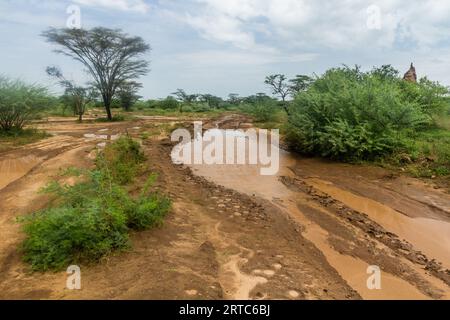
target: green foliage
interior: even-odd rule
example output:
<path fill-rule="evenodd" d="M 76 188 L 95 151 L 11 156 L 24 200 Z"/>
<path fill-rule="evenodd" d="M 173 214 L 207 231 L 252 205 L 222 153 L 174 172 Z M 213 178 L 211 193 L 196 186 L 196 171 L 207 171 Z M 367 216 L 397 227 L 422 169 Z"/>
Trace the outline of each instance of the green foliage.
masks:
<path fill-rule="evenodd" d="M 174 110 L 178 109 L 180 104 L 179 103 L 176 99 L 170 96 L 165 99 L 157 101 L 153 101 L 151 105 L 151 108 L 166 110 Z"/>
<path fill-rule="evenodd" d="M 209 108 L 216 108 L 216 109 L 221 107 L 224 101 L 223 102 L 222 98 L 209 94 L 201 94 L 203 95 L 199 95 L 199 98 L 200 102 L 205 103 L 208 107 Z"/>
<path fill-rule="evenodd" d="M 406 100 L 419 105 L 423 112 L 430 116 L 437 115 L 441 115 L 447 111 L 450 104 L 446 97 L 449 93 L 449 89 L 436 82 L 431 81 L 425 77 L 419 80 L 418 83 L 413 83 L 405 81 L 398 82 L 401 89 L 402 97 Z"/>
<path fill-rule="evenodd" d="M 56 52 L 71 57 L 75 60 L 82 63 L 91 76 L 94 85 L 102 97 L 104 106 L 109 120 L 112 121 L 111 107 L 111 103 L 118 88 L 125 83 L 130 82 L 149 72 L 149 63 L 142 59 L 142 55 L 150 50 L 150 46 L 140 37 L 130 36 L 118 29 L 113 29 L 97 27 L 92 29 L 64 28 L 58 29 L 54 28 L 50 28 L 42 34 L 48 42 L 58 45 Z"/>
<path fill-rule="evenodd" d="M 30 85 L 18 80 L 13 80 L 0 76 L 0 130 L 3 131 L 20 130 L 41 111 L 47 106 L 50 101 L 50 99 L 45 88 L 34 85 Z"/>
<path fill-rule="evenodd" d="M 127 226 L 135 230 L 144 230 L 153 226 L 161 226 L 163 222 L 163 218 L 170 208 L 171 203 L 169 199 L 155 194 L 148 195 L 150 189 L 157 179 L 157 175 L 153 174 L 148 179 L 140 195 L 136 201 L 133 210 L 130 210 L 127 215 Z"/>
<path fill-rule="evenodd" d="M 145 157 L 140 147 L 139 143 L 127 136 L 122 136 L 112 144 L 107 145 L 102 153 L 99 154 L 96 160 L 97 167 L 110 175 L 111 179 L 115 182 L 123 185 L 132 182 L 139 168 Z"/>
<path fill-rule="evenodd" d="M 418 132 L 406 132 L 401 138 L 403 147 L 396 151 L 394 155 L 389 159 L 393 164 L 405 166 L 408 171 L 417 177 L 450 176 L 450 130 L 436 127 L 432 127 Z M 405 161 L 405 155 L 407 155 L 407 161 Z"/>
<path fill-rule="evenodd" d="M 297 76 L 293 79 L 289 79 L 290 86 L 289 86 L 291 94 L 295 95 L 308 89 L 312 83 L 313 83 L 314 79 L 306 75 L 295 75 Z"/>
<path fill-rule="evenodd" d="M 137 198 L 131 197 L 125 189 L 117 183 L 116 179 L 112 173 L 117 165 L 117 161 L 107 161 L 108 156 L 99 155 L 96 169 L 84 172 L 80 177 L 81 181 L 73 185 L 62 184 L 55 182 L 48 185 L 44 191 L 55 196 L 54 206 L 35 213 L 22 219 L 23 227 L 26 237 L 22 245 L 25 261 L 31 264 L 33 270 L 45 271 L 62 269 L 73 263 L 86 262 L 94 262 L 117 250 L 127 249 L 129 245 L 129 230 L 140 230 L 160 225 L 164 216 L 170 208 L 170 200 L 155 193 L 149 191 L 156 179 L 156 175 L 151 175 L 141 193 Z M 137 145 L 129 141 L 131 138 L 124 138 L 111 144 L 108 152 L 113 153 L 124 161 L 142 161 L 143 157 L 141 151 L 136 149 Z M 72 173 L 78 175 L 78 170 L 67 170 L 64 175 Z"/>
<path fill-rule="evenodd" d="M 241 112 L 247 113 L 254 117 L 255 121 L 260 122 L 270 122 L 276 120 L 277 114 L 280 110 L 276 103 L 265 101 L 266 102 L 261 102 L 253 104 L 244 104 L 240 106 Z"/>
<path fill-rule="evenodd" d="M 141 90 L 142 86 L 143 85 L 134 81 L 127 81 L 120 85 L 116 93 L 116 95 L 118 98 L 122 107 L 125 111 L 131 111 L 131 109 L 141 97 L 137 94 L 140 88 Z"/>
<path fill-rule="evenodd" d="M 431 126 L 433 122 L 432 115 L 445 103 L 444 90 L 435 83 L 423 80 L 417 85 L 408 83 L 395 77 L 395 70 L 385 66 L 364 74 L 357 66 L 353 69 L 346 67 L 329 70 L 321 77 L 315 80 L 308 90 L 299 93 L 289 109 L 289 120 L 288 140 L 293 148 L 300 152 L 321 155 L 327 157 L 344 160 L 369 159 L 389 154 L 402 146 L 400 135 L 406 132 L 415 132 Z"/>

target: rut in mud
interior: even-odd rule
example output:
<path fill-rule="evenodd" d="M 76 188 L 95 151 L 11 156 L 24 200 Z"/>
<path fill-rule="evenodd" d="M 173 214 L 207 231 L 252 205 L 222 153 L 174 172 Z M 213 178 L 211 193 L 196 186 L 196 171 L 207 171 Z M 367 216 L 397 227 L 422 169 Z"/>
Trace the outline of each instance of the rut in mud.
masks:
<path fill-rule="evenodd" d="M 157 123 L 173 123 L 176 119 L 146 117 L 133 122 L 109 124 L 89 123 L 80 125 L 58 121 L 40 124 L 55 136 L 35 144 L 0 155 L 1 168 L 12 168 L 7 175 L 2 175 L 0 213 L 0 298 L 99 299 L 333 299 L 386 298 L 449 299 L 449 261 L 447 224 L 450 218 L 448 194 L 409 178 L 389 176 L 387 172 L 371 168 L 350 167 L 309 159 L 298 159 L 283 152 L 281 169 L 278 176 L 260 177 L 254 167 L 216 167 L 198 166 L 189 168 L 171 163 L 170 154 L 174 144 L 158 137 L 142 141 L 150 170 L 159 173 L 158 188 L 171 196 L 175 205 L 162 228 L 132 234 L 133 249 L 107 258 L 96 265 L 82 266 L 82 290 L 72 291 L 65 288 L 66 273 L 30 273 L 28 266 L 22 263 L 18 247 L 23 236 L 14 218 L 44 207 L 50 200 L 36 192 L 63 168 L 71 166 L 88 167 L 92 165 L 91 151 L 113 137 L 127 132 L 136 138 Z M 368 265 L 378 265 L 382 271 L 382 290 L 368 290 L 366 286 Z M 238 116 L 231 116 L 209 123 L 209 127 L 232 128 L 248 127 L 248 119 Z M 422 229 L 433 233 L 433 237 L 424 237 L 419 234 Z M 398 221 L 404 222 L 405 229 L 396 229 Z M 389 221 L 390 215 L 395 215 L 395 221 Z M 136 183 L 144 183 L 144 176 Z"/>

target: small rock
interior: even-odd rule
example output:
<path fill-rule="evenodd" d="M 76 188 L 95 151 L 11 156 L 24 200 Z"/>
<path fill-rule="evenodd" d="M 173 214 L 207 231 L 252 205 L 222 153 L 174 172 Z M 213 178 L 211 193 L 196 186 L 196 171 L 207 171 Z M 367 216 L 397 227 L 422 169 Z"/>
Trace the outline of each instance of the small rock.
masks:
<path fill-rule="evenodd" d="M 268 276 L 273 276 L 275 273 L 275 271 L 271 270 L 264 270 L 263 273 Z"/>
<path fill-rule="evenodd" d="M 196 295 L 197 295 L 198 291 L 194 289 L 190 289 L 192 290 L 188 290 L 184 291 L 187 292 L 185 293 L 191 296 Z"/>
<path fill-rule="evenodd" d="M 282 267 L 282 265 L 278 263 L 274 263 L 276 264 L 273 264 L 273 267 L 277 270 L 281 269 Z"/>

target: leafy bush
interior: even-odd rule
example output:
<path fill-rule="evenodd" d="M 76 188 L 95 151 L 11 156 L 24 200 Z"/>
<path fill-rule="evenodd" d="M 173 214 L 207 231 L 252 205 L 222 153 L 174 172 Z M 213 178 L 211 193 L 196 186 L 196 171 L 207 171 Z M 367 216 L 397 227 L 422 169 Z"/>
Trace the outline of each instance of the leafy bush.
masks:
<path fill-rule="evenodd" d="M 174 98 L 170 96 L 165 99 L 154 102 L 152 105 L 153 108 L 167 110 L 174 110 L 179 108 L 179 102 Z"/>
<path fill-rule="evenodd" d="M 151 175 L 137 200 L 135 201 L 133 209 L 127 212 L 127 226 L 135 230 L 144 230 L 150 227 L 162 225 L 163 219 L 170 207 L 170 202 L 168 198 L 162 197 L 156 194 L 147 195 L 150 187 L 152 186 L 158 175 Z"/>
<path fill-rule="evenodd" d="M 23 229 L 27 237 L 22 245 L 25 261 L 31 264 L 33 269 L 42 271 L 62 269 L 73 263 L 97 261 L 103 257 L 117 250 L 122 250 L 129 247 L 129 237 L 128 233 L 130 229 L 140 230 L 160 225 L 164 216 L 170 208 L 170 200 L 157 194 L 149 191 L 156 178 L 153 174 L 148 180 L 140 195 L 136 198 L 131 197 L 123 187 L 117 184 L 111 173 L 110 167 L 105 165 L 106 160 L 98 160 L 99 166 L 94 170 L 84 172 L 81 177 L 82 181 L 71 186 L 54 182 L 48 185 L 44 191 L 56 196 L 56 205 L 23 218 Z M 136 150 L 134 145 L 124 139 L 113 143 L 111 149 L 115 152 L 121 147 L 126 147 L 121 153 L 131 153 L 127 156 L 119 155 L 123 160 L 136 159 L 142 159 L 141 152 Z M 67 172 L 77 174 L 78 170 L 71 170 Z"/>
<path fill-rule="evenodd" d="M 423 112 L 430 116 L 444 114 L 449 108 L 449 102 L 446 96 L 449 92 L 448 88 L 444 87 L 437 82 L 433 82 L 425 77 L 419 80 L 418 83 L 413 83 L 405 81 L 399 82 L 403 98 L 408 101 L 416 103 L 419 105 Z"/>
<path fill-rule="evenodd" d="M 316 80 L 307 91 L 298 93 L 289 110 L 289 118 L 288 141 L 293 148 L 300 152 L 320 155 L 326 157 L 345 160 L 368 159 L 388 154 L 401 147 L 402 142 L 399 138 L 403 132 L 414 132 L 432 126 L 432 115 L 445 100 L 443 91 L 437 90 L 437 85 L 423 80 L 417 86 L 407 83 L 395 77 L 395 72 L 387 69 L 376 69 L 371 72 L 363 73 L 358 68 L 352 69 L 345 67 L 330 70 Z"/>
<path fill-rule="evenodd" d="M 14 81 L 0 76 L 0 130 L 4 131 L 17 130 L 21 130 L 27 123 L 30 120 L 46 107 L 50 99 L 45 88 L 33 85 L 26 84 L 18 80 Z"/>
<path fill-rule="evenodd" d="M 257 122 L 266 122 L 275 121 L 277 114 L 280 110 L 276 104 L 271 101 L 266 101 L 262 102 L 257 102 L 253 104 L 244 104 L 240 106 L 241 110 L 245 113 L 247 113 L 253 116 Z"/>
<path fill-rule="evenodd" d="M 126 184 L 132 181 L 145 157 L 138 143 L 128 136 L 122 136 L 112 144 L 107 145 L 102 153 L 99 154 L 96 160 L 97 167 L 110 175 L 113 181 L 119 184 Z"/>
<path fill-rule="evenodd" d="M 197 103 L 191 106 L 188 106 L 190 105 L 184 107 L 183 110 L 185 112 L 190 112 L 187 110 L 191 110 L 192 112 L 196 112 L 198 113 L 211 111 L 213 109 L 206 103 Z"/>

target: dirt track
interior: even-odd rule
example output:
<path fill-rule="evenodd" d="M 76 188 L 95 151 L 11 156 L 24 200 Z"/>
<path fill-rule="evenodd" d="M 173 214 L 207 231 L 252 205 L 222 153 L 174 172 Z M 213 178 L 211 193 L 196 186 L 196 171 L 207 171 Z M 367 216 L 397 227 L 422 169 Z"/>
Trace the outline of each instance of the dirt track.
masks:
<path fill-rule="evenodd" d="M 174 207 L 162 228 L 132 234 L 133 248 L 130 252 L 120 253 L 92 266 L 82 266 L 82 290 L 72 291 L 65 288 L 66 273 L 30 273 L 27 265 L 22 262 L 18 249 L 22 236 L 15 218 L 45 206 L 49 200 L 36 192 L 55 176 L 61 168 L 72 166 L 87 167 L 92 165 L 92 151 L 98 143 L 126 131 L 137 138 L 140 132 L 151 130 L 159 123 L 171 122 L 175 119 L 147 118 L 132 122 L 107 124 L 97 123 L 76 124 L 65 121 L 53 121 L 39 125 L 56 136 L 0 155 L 0 298 L 55 299 L 338 299 L 382 298 L 450 299 L 450 257 L 447 227 L 450 222 L 450 196 L 443 190 L 436 189 L 417 180 L 399 176 L 378 168 L 351 166 L 284 155 L 279 176 L 262 179 L 243 168 L 188 168 L 173 164 L 169 158 L 173 144 L 162 136 L 142 141 L 148 160 L 149 170 L 159 172 L 158 188 L 172 196 Z M 368 265 L 378 265 L 382 271 L 382 290 L 368 290 L 366 285 Z M 236 128 L 247 120 L 237 116 L 224 118 L 214 123 L 224 128 Z"/>

